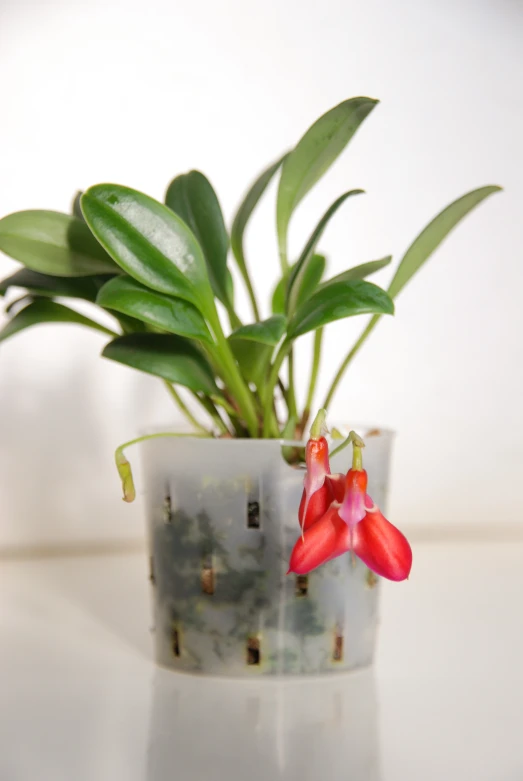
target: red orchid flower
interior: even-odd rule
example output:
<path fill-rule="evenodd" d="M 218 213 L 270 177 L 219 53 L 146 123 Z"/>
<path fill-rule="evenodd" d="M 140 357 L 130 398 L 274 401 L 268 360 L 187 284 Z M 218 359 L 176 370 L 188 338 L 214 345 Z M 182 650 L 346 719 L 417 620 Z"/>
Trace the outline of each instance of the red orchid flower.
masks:
<path fill-rule="evenodd" d="M 331 475 L 326 442 L 323 436 L 319 437 L 316 422 L 311 429 L 311 438 L 307 445 L 307 472 L 312 465 L 313 475 L 310 480 L 306 477 L 304 483 L 304 492 L 300 506 L 299 517 L 303 535 L 297 540 L 291 555 L 289 573 L 306 574 L 330 560 L 350 551 L 357 556 L 375 573 L 388 579 L 398 581 L 408 578 L 412 564 L 412 552 L 408 542 L 402 533 L 387 520 L 366 493 L 367 476 L 362 467 L 361 449 L 365 446 L 363 441 L 352 431 L 346 443 L 353 443 L 353 465 L 346 475 Z M 324 425 L 324 410 L 320 423 Z"/>
<path fill-rule="evenodd" d="M 327 478 L 330 474 L 328 442 L 323 435 L 316 438 L 310 437 L 306 447 L 306 475 L 304 481 L 304 487 L 298 513 L 299 520 L 302 531 L 308 528 L 326 512 L 334 498 L 333 488 Z"/>

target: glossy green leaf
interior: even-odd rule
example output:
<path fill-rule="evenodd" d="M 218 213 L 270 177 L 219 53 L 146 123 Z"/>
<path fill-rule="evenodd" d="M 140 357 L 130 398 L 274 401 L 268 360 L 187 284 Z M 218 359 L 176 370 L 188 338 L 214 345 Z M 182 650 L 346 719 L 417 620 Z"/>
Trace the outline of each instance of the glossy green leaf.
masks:
<path fill-rule="evenodd" d="M 185 386 L 196 392 L 201 391 L 209 395 L 214 395 L 220 392 L 215 383 L 212 369 L 203 355 L 191 340 L 169 334 L 155 334 L 144 333 L 125 335 L 114 340 L 105 347 L 102 356 L 130 367 L 165 379 L 172 383 Z"/>
<path fill-rule="evenodd" d="M 280 254 L 286 258 L 287 233 L 289 222 L 293 211 L 305 195 L 324 174 L 350 141 L 360 125 L 378 102 L 367 97 L 357 97 L 341 103 L 323 115 L 312 125 L 285 160 L 279 185 L 277 201 L 277 229 Z"/>
<path fill-rule="evenodd" d="M 349 269 L 337 275 L 331 279 L 320 285 L 320 289 L 334 282 L 345 281 L 350 281 L 363 279 L 389 265 L 392 260 L 392 256 L 388 256 L 381 259 L 365 263 Z"/>
<path fill-rule="evenodd" d="M 47 323 L 65 323 L 83 325 L 99 331 L 113 337 L 115 333 L 94 321 L 63 305 L 47 299 L 37 299 L 16 314 L 4 327 L 0 332 L 0 342 L 32 326 Z"/>
<path fill-rule="evenodd" d="M 448 206 L 430 222 L 428 226 L 421 232 L 411 245 L 404 256 L 389 287 L 388 291 L 391 297 L 395 298 L 412 277 L 457 224 L 475 207 L 490 195 L 502 189 L 498 186 L 486 186 L 468 193 L 455 201 Z"/>
<path fill-rule="evenodd" d="M 86 225 L 75 217 L 52 211 L 30 210 L 10 214 L 0 220 L 0 250 L 14 259 L 22 263 L 28 268 L 41 273 L 67 277 L 86 276 L 96 274 L 117 273 L 117 268 Z"/>
<path fill-rule="evenodd" d="M 317 288 L 324 274 L 326 263 L 326 258 L 322 255 L 314 254 L 304 269 L 297 294 L 296 306 L 298 306 L 310 297 Z M 272 310 L 273 314 L 281 314 L 285 313 L 286 292 L 286 277 L 282 277 L 279 281 L 274 290 L 272 298 Z M 294 267 L 291 268 L 291 274 Z"/>
<path fill-rule="evenodd" d="M 275 315 L 265 320 L 260 322 L 242 326 L 234 331 L 229 338 L 231 340 L 239 339 L 253 341 L 272 346 L 277 345 L 285 332 L 287 322 L 285 316 L 281 315 Z"/>
<path fill-rule="evenodd" d="M 61 297 L 67 297 L 81 299 L 94 302 L 100 288 L 113 276 L 109 275 L 101 275 L 86 277 L 59 277 L 39 273 L 25 268 L 23 268 L 0 282 L 0 295 L 4 295 L 9 288 L 14 287 L 23 288 L 40 296 Z"/>
<path fill-rule="evenodd" d="M 190 303 L 179 298 L 171 297 L 145 287 L 135 280 L 127 276 L 123 275 L 110 280 L 100 291 L 97 298 L 98 305 L 118 312 L 172 333 L 212 343 L 212 338 L 208 328 L 199 310 Z"/>
<path fill-rule="evenodd" d="M 351 196 L 361 194 L 363 194 L 364 190 L 356 189 L 345 193 L 336 200 L 329 208 L 322 217 L 312 233 L 290 275 L 287 290 L 287 310 L 290 315 L 293 312 L 298 304 L 302 282 L 307 270 L 307 266 L 311 261 L 313 254 L 322 235 L 330 220 L 343 203 Z"/>
<path fill-rule="evenodd" d="M 333 321 L 360 314 L 394 314 L 394 305 L 392 300 L 386 292 L 374 284 L 360 280 L 349 281 L 335 282 L 324 286 L 319 290 L 297 310 L 288 328 L 289 337 L 294 339 L 303 334 L 324 326 Z"/>
<path fill-rule="evenodd" d="M 93 233 L 114 259 L 129 275 L 151 289 L 190 301 L 205 314 L 214 309 L 213 297 L 202 250 L 192 232 L 172 210 L 144 194 L 126 187 L 110 184 L 101 184 L 90 188 L 81 198 L 82 209 L 87 222 Z"/>
<path fill-rule="evenodd" d="M 244 235 L 247 224 L 255 208 L 272 179 L 285 159 L 287 155 L 285 155 L 267 168 L 262 173 L 256 180 L 246 194 L 237 212 L 232 225 L 231 232 L 231 248 L 241 273 L 247 285 L 249 285 L 249 281 L 243 245 Z"/>
<path fill-rule="evenodd" d="M 165 199 L 165 204 L 180 217 L 192 231 L 204 253 L 209 277 L 215 295 L 226 305 L 232 305 L 227 258 L 229 240 L 218 198 L 208 179 L 200 171 L 192 171 L 175 178 L 168 187 Z"/>
<path fill-rule="evenodd" d="M 78 191 L 75 196 L 73 200 L 71 210 L 73 215 L 78 219 L 85 223 L 85 221 L 81 207 L 81 198 L 83 194 L 83 191 Z"/>
<path fill-rule="evenodd" d="M 230 344 L 233 354 L 237 361 L 243 376 L 248 382 L 254 383 L 257 387 L 261 387 L 266 380 L 270 361 L 274 348 L 269 345 L 249 340 L 237 339 L 231 339 Z"/>
<path fill-rule="evenodd" d="M 273 293 L 271 301 L 272 314 L 285 314 L 286 291 L 288 282 L 288 276 L 282 276 L 275 287 Z"/>
<path fill-rule="evenodd" d="M 118 321 L 124 334 L 143 332 L 149 330 L 147 325 L 143 322 L 135 318 L 126 315 L 122 313 L 111 313 Z"/>

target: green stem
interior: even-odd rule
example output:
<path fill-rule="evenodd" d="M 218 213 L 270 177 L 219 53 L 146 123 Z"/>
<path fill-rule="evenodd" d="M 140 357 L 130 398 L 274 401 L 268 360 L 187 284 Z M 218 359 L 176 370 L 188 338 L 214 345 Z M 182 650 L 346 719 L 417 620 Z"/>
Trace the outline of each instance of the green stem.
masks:
<path fill-rule="evenodd" d="M 258 433 L 258 423 L 253 398 L 238 369 L 228 342 L 225 336 L 213 300 L 213 307 L 212 316 L 209 320 L 217 342 L 216 349 L 219 359 L 219 364 L 224 375 L 224 379 L 237 402 L 246 424 L 251 437 L 256 437 Z"/>
<path fill-rule="evenodd" d="M 211 399 L 214 404 L 221 407 L 230 417 L 237 417 L 238 413 L 226 399 L 220 396 L 212 396 Z"/>
<path fill-rule="evenodd" d="M 233 254 L 235 258 L 241 275 L 246 287 L 256 322 L 260 322 L 260 316 L 255 294 L 247 266 L 243 248 L 240 241 L 240 247 L 233 247 Z"/>
<path fill-rule="evenodd" d="M 297 419 L 297 408 L 294 381 L 294 352 L 291 348 L 288 358 L 288 391 L 287 400 L 289 415 L 291 417 Z"/>
<path fill-rule="evenodd" d="M 211 418 L 219 431 L 223 434 L 230 435 L 230 431 L 222 419 L 215 407 L 212 400 L 205 396 L 200 397 L 196 392 L 195 396 Z"/>
<path fill-rule="evenodd" d="M 164 380 L 164 385 L 171 396 L 181 411 L 190 423 L 194 426 L 196 430 L 205 435 L 210 435 L 210 432 L 202 425 L 201 425 L 188 408 L 174 387 L 166 380 Z"/>
<path fill-rule="evenodd" d="M 338 385 L 342 378 L 348 366 L 374 328 L 379 319 L 380 315 L 374 315 L 355 344 L 350 351 L 340 366 L 323 403 L 323 407 L 328 408 L 329 405 L 333 397 Z"/>
<path fill-rule="evenodd" d="M 327 411 L 324 409 L 320 409 L 317 414 L 311 426 L 310 433 L 310 439 L 317 440 L 323 436 L 325 436 L 326 430 L 327 432 L 326 421 Z"/>
<path fill-rule="evenodd" d="M 322 328 L 315 331 L 311 373 L 308 391 L 304 410 L 301 423 L 303 429 L 306 428 L 310 415 L 318 378 L 321 356 L 323 332 Z"/>
<path fill-rule="evenodd" d="M 233 330 L 234 330 L 242 326 L 243 324 L 236 313 L 232 305 L 227 306 L 227 311 L 231 328 Z"/>
<path fill-rule="evenodd" d="M 264 396 L 263 433 L 263 438 L 270 438 L 273 428 L 274 414 L 273 410 L 274 394 L 275 387 L 278 381 L 278 376 L 283 362 L 291 349 L 292 343 L 284 341 L 277 354 L 269 376 Z"/>
<path fill-rule="evenodd" d="M 283 277 L 287 276 L 290 267 L 289 266 L 287 255 L 287 236 L 285 231 L 285 235 L 279 237 L 278 243 L 280 263 Z"/>
<path fill-rule="evenodd" d="M 351 430 L 347 438 L 342 443 L 329 453 L 329 458 L 331 458 L 346 448 L 349 444 L 353 444 L 353 459 L 352 468 L 355 470 L 362 471 L 362 456 L 361 451 L 363 447 L 365 447 L 364 441 L 357 435 L 355 431 Z"/>
<path fill-rule="evenodd" d="M 258 307 L 254 290 L 252 284 L 251 280 L 246 267 L 242 275 L 246 286 L 249 297 L 253 312 L 256 322 L 260 322 L 260 315 Z"/>
<path fill-rule="evenodd" d="M 131 440 L 119 446 L 115 452 L 115 462 L 122 482 L 123 496 L 124 501 L 129 502 L 134 501 L 136 495 L 131 466 L 124 454 L 124 450 L 129 447 L 142 442 L 158 438 L 174 437 L 178 438 L 187 437 L 210 436 L 207 434 L 191 434 L 168 432 L 163 432 L 154 434 L 146 435 Z"/>

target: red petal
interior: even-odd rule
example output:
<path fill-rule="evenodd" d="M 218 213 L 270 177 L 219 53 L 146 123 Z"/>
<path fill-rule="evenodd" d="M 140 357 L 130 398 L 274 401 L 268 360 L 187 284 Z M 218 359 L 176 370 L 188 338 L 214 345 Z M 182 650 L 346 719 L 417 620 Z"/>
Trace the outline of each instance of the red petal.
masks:
<path fill-rule="evenodd" d="M 298 513 L 301 527 L 305 529 L 304 523 L 305 519 L 309 526 L 321 517 L 329 506 L 327 489 L 324 489 L 326 477 L 330 472 L 328 444 L 324 436 L 317 439 L 309 439 L 306 448 L 306 470 L 304 482 L 304 491 Z M 313 499 L 324 488 L 322 498 L 318 497 L 313 508 L 309 513 L 309 506 Z"/>
<path fill-rule="evenodd" d="M 338 516 L 338 505 L 333 505 L 324 516 L 310 527 L 297 541 L 293 549 L 290 560 L 289 571 L 299 574 L 306 574 L 323 564 L 327 561 L 346 552 L 350 546 L 350 532 L 347 526 Z"/>
<path fill-rule="evenodd" d="M 367 474 L 365 470 L 361 470 L 349 469 L 346 476 L 344 496 L 339 511 L 340 516 L 350 528 L 354 528 L 356 524 L 362 521 L 365 516 L 365 498 L 367 487 Z"/>
<path fill-rule="evenodd" d="M 377 507 L 374 511 L 368 512 L 363 520 L 354 527 L 353 534 L 353 551 L 369 568 L 377 574 L 390 580 L 397 581 L 405 580 L 410 574 L 412 563 L 412 551 L 410 545 L 404 535 L 382 515 Z"/>
<path fill-rule="evenodd" d="M 307 510 L 304 518 L 304 511 L 306 500 L 306 491 L 304 490 L 300 504 L 298 516 L 301 527 L 304 531 L 309 528 L 321 518 L 326 513 L 332 502 L 334 497 L 333 492 L 327 481 L 319 490 L 312 494 L 307 505 Z"/>
<path fill-rule="evenodd" d="M 343 500 L 345 492 L 346 480 L 346 475 L 339 473 L 334 474 L 326 475 L 326 481 L 330 486 L 332 490 L 334 499 L 336 502 L 341 503 Z"/>

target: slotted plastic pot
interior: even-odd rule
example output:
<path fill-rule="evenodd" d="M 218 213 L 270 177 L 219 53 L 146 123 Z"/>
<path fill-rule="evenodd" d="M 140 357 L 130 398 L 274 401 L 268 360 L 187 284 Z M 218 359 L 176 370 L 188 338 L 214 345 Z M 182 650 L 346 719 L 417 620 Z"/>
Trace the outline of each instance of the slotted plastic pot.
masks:
<path fill-rule="evenodd" d="M 289 555 L 300 533 L 297 512 L 303 487 L 304 469 L 289 466 L 281 450 L 304 445 L 274 440 L 211 440 L 186 437 L 150 440 L 144 444 L 143 458 L 156 660 L 161 665 L 178 671 L 232 677 L 312 675 L 345 671 L 369 665 L 373 659 L 378 618 L 379 582 L 362 562 L 346 554 L 305 576 L 287 575 Z M 365 437 L 364 465 L 369 475 L 369 495 L 385 511 L 393 433 L 384 430 L 367 433 Z M 347 471 L 350 456 L 349 449 L 332 459 L 332 471 Z"/>

